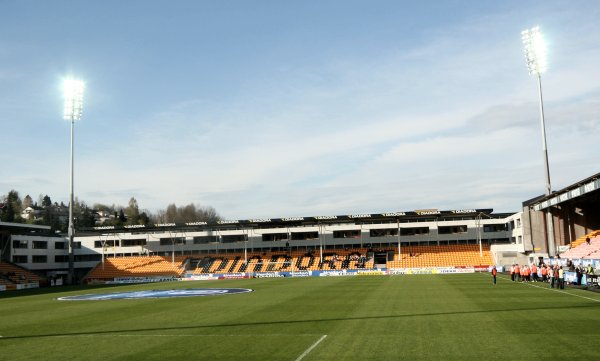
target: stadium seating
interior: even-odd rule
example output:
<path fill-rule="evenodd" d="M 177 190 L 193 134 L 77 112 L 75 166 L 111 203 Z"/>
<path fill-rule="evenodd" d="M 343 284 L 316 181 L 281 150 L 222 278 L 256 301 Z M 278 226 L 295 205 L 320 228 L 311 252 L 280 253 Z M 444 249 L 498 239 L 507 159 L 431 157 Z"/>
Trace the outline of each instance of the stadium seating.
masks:
<path fill-rule="evenodd" d="M 560 257 L 566 259 L 591 259 L 600 257 L 600 231 L 595 231 L 579 238 L 571 244 L 571 248 L 568 250 L 560 254 Z M 589 237 L 590 241 L 589 245 L 585 240 Z"/>
<path fill-rule="evenodd" d="M 107 258 L 104 263 L 100 263 L 87 274 L 83 281 L 91 282 L 98 280 L 111 280 L 115 278 L 144 277 L 181 277 L 184 272 L 183 264 L 187 258 L 181 258 L 173 264 L 171 257 L 153 256 L 148 257 L 135 257 Z"/>
<path fill-rule="evenodd" d="M 246 272 L 298 271 L 303 270 L 315 271 L 322 270 L 340 270 L 373 269 L 375 260 L 366 258 L 369 248 L 343 250 L 339 249 L 323 251 L 323 260 L 320 262 L 320 254 L 316 252 L 293 251 L 287 255 L 280 252 L 247 253 L 248 263 L 244 263 L 244 255 L 213 255 L 198 262 L 198 266 L 192 272 L 196 274 Z M 489 245 L 483 245 L 481 255 L 479 245 L 442 245 L 438 246 L 410 246 L 402 248 L 402 256 L 399 260 L 396 249 L 382 250 L 383 252 L 394 251 L 394 260 L 387 262 L 387 267 L 392 268 L 447 267 L 485 266 L 494 264 Z"/>
<path fill-rule="evenodd" d="M 208 274 L 258 272 L 340 270 L 373 269 L 375 260 L 366 256 L 373 251 L 364 247 L 359 249 L 323 249 L 323 261 L 320 260 L 320 252 L 293 251 L 289 252 L 259 252 L 216 254 L 197 256 L 176 256 L 176 265 L 173 265 L 170 257 L 155 256 L 151 257 L 134 257 L 110 258 L 97 266 L 86 276 L 86 280 L 110 280 L 115 278 L 169 276 L 181 277 L 187 265 L 191 265 L 190 272 L 195 275 Z M 384 249 L 377 252 L 395 252 L 394 259 L 387 262 L 387 268 L 449 267 L 456 266 L 484 266 L 494 264 L 489 245 L 482 245 L 482 256 L 478 245 L 440 245 L 438 246 L 410 246 L 402 247 L 402 255 L 399 259 L 395 249 Z"/>
<path fill-rule="evenodd" d="M 489 245 L 482 245 L 482 249 L 480 253 L 479 245 L 440 245 L 438 246 L 408 246 L 402 247 L 402 252 L 401 259 L 388 262 L 388 268 L 412 268 L 435 267 L 461 267 L 486 266 L 494 264 Z"/>
<path fill-rule="evenodd" d="M 575 241 L 571 242 L 571 248 L 575 248 L 580 245 L 584 244 L 586 239 L 589 237 L 591 239 L 597 236 L 600 236 L 600 230 L 596 230 L 591 232 L 576 239 Z"/>
<path fill-rule="evenodd" d="M 46 282 L 46 278 L 41 277 L 36 274 L 16 265 L 10 263 L 4 262 L 0 262 L 0 285 L 5 285 L 7 290 L 16 289 L 18 284 L 22 284 L 37 283 L 43 286 Z"/>

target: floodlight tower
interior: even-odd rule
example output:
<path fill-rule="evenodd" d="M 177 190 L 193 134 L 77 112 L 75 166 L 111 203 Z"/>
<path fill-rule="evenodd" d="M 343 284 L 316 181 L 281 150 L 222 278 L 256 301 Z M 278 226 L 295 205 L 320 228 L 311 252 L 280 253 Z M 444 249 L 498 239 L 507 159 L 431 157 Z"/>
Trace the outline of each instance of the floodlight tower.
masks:
<path fill-rule="evenodd" d="M 69 203 L 68 246 L 68 261 L 69 267 L 68 284 L 73 284 L 74 278 L 74 235 L 75 231 L 74 226 L 73 212 L 74 202 L 74 123 L 81 119 L 83 104 L 84 83 L 80 80 L 74 79 L 68 79 L 64 81 L 64 119 L 70 121 L 70 199 Z"/>
<path fill-rule="evenodd" d="M 528 70 L 530 75 L 535 75 L 538 81 L 539 101 L 540 116 L 542 137 L 542 145 L 544 164 L 545 179 L 546 183 L 545 195 L 548 196 L 551 194 L 551 186 L 546 137 L 541 78 L 541 74 L 545 72 L 547 68 L 546 49 L 545 43 L 541 32 L 539 26 L 534 27 L 521 32 L 522 38 Z M 549 208 L 546 212 L 546 217 L 548 229 L 548 245 L 550 256 L 554 256 L 555 250 L 552 216 Z"/>
<path fill-rule="evenodd" d="M 541 80 L 541 74 L 546 71 L 547 67 L 546 53 L 545 44 L 538 25 L 533 28 L 522 31 L 522 37 L 529 74 L 537 76 L 538 83 L 540 115 L 542 135 L 542 143 L 545 169 L 546 189 L 545 195 L 549 195 L 551 192 L 551 188 L 547 149 L 543 103 Z"/>

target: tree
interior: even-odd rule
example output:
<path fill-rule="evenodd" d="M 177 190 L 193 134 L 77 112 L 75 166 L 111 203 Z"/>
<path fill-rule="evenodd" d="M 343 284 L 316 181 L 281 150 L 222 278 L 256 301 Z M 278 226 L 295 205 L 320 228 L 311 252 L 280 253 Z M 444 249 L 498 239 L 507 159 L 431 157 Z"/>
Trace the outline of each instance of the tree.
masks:
<path fill-rule="evenodd" d="M 221 218 L 213 207 L 209 206 L 201 209 L 203 219 L 208 222 L 216 222 L 220 220 L 221 220 Z"/>
<path fill-rule="evenodd" d="M 142 212 L 139 216 L 138 223 L 146 226 L 150 224 L 151 223 L 150 218 L 146 213 L 147 212 Z"/>
<path fill-rule="evenodd" d="M 156 223 L 167 223 L 166 218 L 166 214 L 165 210 L 158 210 L 156 214 L 154 215 L 150 215 L 151 222 Z"/>
<path fill-rule="evenodd" d="M 60 225 L 59 216 L 58 216 L 56 211 L 54 210 L 56 209 L 52 207 L 52 204 L 49 205 L 44 207 L 43 212 L 42 224 L 50 226 L 56 230 L 61 229 Z"/>
<path fill-rule="evenodd" d="M 171 223 L 176 221 L 177 215 L 177 208 L 175 204 L 170 204 L 169 206 L 168 204 L 165 214 L 165 222 L 167 223 Z"/>
<path fill-rule="evenodd" d="M 22 204 L 17 191 L 15 190 L 11 190 L 6 197 L 6 201 L 5 203 L 4 210 L 1 215 L 0 219 L 5 222 L 13 222 L 22 223 L 23 221 L 20 215 L 21 211 Z"/>
<path fill-rule="evenodd" d="M 32 207 L 33 205 L 33 199 L 28 195 L 27 194 L 23 200 L 22 205 L 23 209 L 26 209 L 28 207 Z"/>
<path fill-rule="evenodd" d="M 123 209 L 120 209 L 118 218 L 121 223 L 122 224 L 126 222 L 126 220 L 127 220 L 125 215 Z"/>
<path fill-rule="evenodd" d="M 155 218 L 156 223 L 182 223 L 202 221 L 211 222 L 218 221 L 220 218 L 216 211 L 211 207 L 204 208 L 191 203 L 182 207 L 178 207 L 174 204 L 169 205 L 166 210 L 159 210 Z"/>
<path fill-rule="evenodd" d="M 128 207 L 125 210 L 125 215 L 127 219 L 126 222 L 127 225 L 135 225 L 140 224 L 139 222 L 140 214 L 138 205 L 137 201 L 133 196 L 129 201 Z"/>
<path fill-rule="evenodd" d="M 84 204 L 82 202 L 82 206 L 79 209 L 76 220 L 76 228 L 87 228 L 94 227 L 95 225 L 95 216 L 93 211 L 88 207 Z"/>
<path fill-rule="evenodd" d="M 50 197 L 47 195 L 46 195 L 42 198 L 41 205 L 43 208 L 50 207 L 52 206 L 52 202 Z"/>
<path fill-rule="evenodd" d="M 113 213 L 115 210 L 114 204 L 113 206 L 104 205 L 106 204 L 95 203 L 93 206 L 93 208 L 99 211 L 104 211 Z"/>
<path fill-rule="evenodd" d="M 10 202 L 6 201 L 2 204 L 1 210 L 3 211 L 0 214 L 0 220 L 4 222 L 13 222 L 14 220 L 14 210 Z"/>
<path fill-rule="evenodd" d="M 183 223 L 188 222 L 193 222 L 198 220 L 198 216 L 196 206 L 192 203 L 191 203 L 179 209 L 178 220 Z"/>

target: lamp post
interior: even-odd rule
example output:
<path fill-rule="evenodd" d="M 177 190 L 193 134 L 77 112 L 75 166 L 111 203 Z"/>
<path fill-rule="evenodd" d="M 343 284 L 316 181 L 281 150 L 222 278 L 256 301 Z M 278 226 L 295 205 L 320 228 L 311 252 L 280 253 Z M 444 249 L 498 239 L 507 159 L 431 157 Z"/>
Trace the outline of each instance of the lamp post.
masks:
<path fill-rule="evenodd" d="M 247 264 L 248 259 L 247 254 L 247 248 L 248 240 L 250 232 L 250 229 L 248 229 L 248 232 L 244 240 L 244 262 Z"/>
<path fill-rule="evenodd" d="M 323 237 L 324 226 L 320 224 L 319 225 L 319 240 L 320 260 L 320 264 L 322 264 L 323 260 L 323 242 L 322 235 Z"/>
<path fill-rule="evenodd" d="M 484 257 L 483 256 L 482 245 L 482 237 L 481 230 L 482 220 L 481 213 L 482 215 L 481 211 L 476 217 L 475 221 L 476 223 L 476 237 L 479 247 L 480 258 Z"/>
<path fill-rule="evenodd" d="M 542 145 L 544 164 L 545 180 L 546 184 L 545 195 L 547 196 L 551 194 L 551 186 L 546 137 L 541 78 L 541 74 L 545 72 L 547 68 L 546 47 L 539 26 L 524 30 L 521 34 L 524 47 L 527 67 L 530 75 L 534 75 L 537 77 L 539 98 L 539 103 L 542 139 Z M 549 256 L 554 256 L 556 250 L 555 246 L 552 215 L 549 208 L 547 209 L 546 216 Z"/>
<path fill-rule="evenodd" d="M 84 84 L 81 80 L 73 79 L 67 79 L 64 83 L 64 119 L 70 121 L 70 198 L 69 202 L 68 247 L 68 264 L 69 268 L 68 279 L 68 284 L 73 284 L 74 280 L 74 229 L 73 211 L 74 201 L 74 122 L 81 119 L 83 103 L 83 98 Z"/>
<path fill-rule="evenodd" d="M 401 261 L 402 257 L 401 247 L 400 228 L 399 216 L 397 219 L 397 237 L 398 255 L 398 260 Z"/>

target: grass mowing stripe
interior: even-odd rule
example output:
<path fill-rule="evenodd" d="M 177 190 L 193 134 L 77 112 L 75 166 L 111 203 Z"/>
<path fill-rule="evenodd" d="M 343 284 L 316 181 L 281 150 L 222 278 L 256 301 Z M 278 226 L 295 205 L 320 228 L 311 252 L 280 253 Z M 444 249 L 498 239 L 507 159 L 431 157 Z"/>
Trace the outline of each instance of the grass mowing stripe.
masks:
<path fill-rule="evenodd" d="M 327 337 L 327 335 L 323 335 L 321 338 L 311 345 L 308 349 L 304 351 L 304 353 L 299 356 L 295 361 L 299 361 L 301 360 L 307 355 L 321 342 Z"/>

